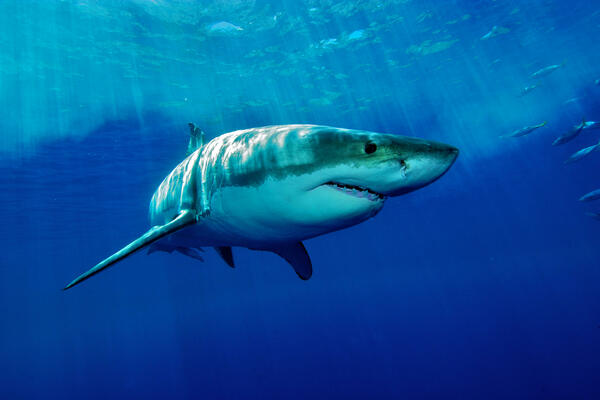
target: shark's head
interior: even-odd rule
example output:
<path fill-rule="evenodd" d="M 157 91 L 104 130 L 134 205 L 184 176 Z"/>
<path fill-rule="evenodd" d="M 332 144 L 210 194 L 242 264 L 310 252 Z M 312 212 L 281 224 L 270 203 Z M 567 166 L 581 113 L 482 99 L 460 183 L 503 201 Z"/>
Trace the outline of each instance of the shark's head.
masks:
<path fill-rule="evenodd" d="M 458 155 L 458 149 L 446 144 L 407 137 L 361 131 L 336 129 L 330 130 L 325 129 L 306 136 L 314 159 L 314 165 L 321 165 L 306 182 L 306 197 L 314 201 L 316 206 L 322 209 L 327 209 L 338 218 L 362 219 L 370 217 L 380 210 L 386 198 L 403 195 L 423 187 L 437 180 L 451 167 Z"/>
<path fill-rule="evenodd" d="M 444 174 L 457 158 L 458 150 L 446 144 L 394 135 L 318 126 L 286 126 L 285 128 L 269 127 L 265 129 L 264 139 L 260 139 L 260 133 L 253 132 L 253 140 L 263 143 L 250 153 L 254 155 L 235 160 L 236 165 L 244 165 L 245 173 L 238 184 L 260 186 L 266 202 L 260 201 L 267 217 L 290 227 L 290 233 L 305 231 L 302 236 L 308 237 L 354 225 L 376 214 L 382 207 L 387 198 L 403 195 L 432 183 Z M 261 224 L 266 230 L 271 222 Z M 272 135 L 274 129 L 282 130 Z M 240 169 L 232 167 L 228 171 Z M 259 181 L 252 184 L 251 179 Z"/>

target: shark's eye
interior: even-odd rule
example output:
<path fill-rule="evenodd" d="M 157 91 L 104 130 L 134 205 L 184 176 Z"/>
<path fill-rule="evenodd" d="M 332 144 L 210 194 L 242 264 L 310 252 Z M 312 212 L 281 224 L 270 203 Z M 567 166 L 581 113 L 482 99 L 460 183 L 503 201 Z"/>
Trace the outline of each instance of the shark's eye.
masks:
<path fill-rule="evenodd" d="M 371 142 L 367 142 L 365 145 L 364 149 L 365 153 L 370 154 L 374 153 L 377 149 L 377 145 L 375 143 Z"/>

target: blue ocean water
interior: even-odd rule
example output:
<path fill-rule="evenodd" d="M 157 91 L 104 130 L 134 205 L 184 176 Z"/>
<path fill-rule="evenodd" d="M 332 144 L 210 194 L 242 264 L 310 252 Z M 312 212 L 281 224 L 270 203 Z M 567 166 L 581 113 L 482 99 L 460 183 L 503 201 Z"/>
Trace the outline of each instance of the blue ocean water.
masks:
<path fill-rule="evenodd" d="M 579 197 L 600 187 L 600 151 L 572 164 L 563 164 L 572 153 L 600 141 L 600 130 L 587 129 L 566 145 L 552 147 L 552 141 L 582 121 L 600 121 L 600 4 L 590 1 L 466 1 L 212 0 L 50 1 L 3 0 L 0 6 L 0 306 L 0 399 L 204 398 L 209 399 L 282 398 L 288 399 L 327 398 L 600 399 L 600 221 L 585 214 L 600 211 L 600 202 L 580 203 Z M 412 194 L 388 200 L 381 213 L 364 224 L 305 242 L 314 264 L 313 278 L 300 281 L 287 263 L 272 254 L 236 248 L 237 269 L 229 269 L 213 251 L 207 251 L 204 264 L 177 254 L 137 254 L 68 292 L 60 291 L 65 284 L 148 229 L 147 204 L 157 185 L 185 155 L 188 121 L 196 122 L 211 138 L 232 130 L 272 124 L 311 123 L 414 136 L 451 143 L 462 150 L 458 161 L 441 180 Z M 521 128 L 547 121 L 547 125 L 522 138 L 498 138 Z M 559 67 L 547 76 L 532 79 L 531 74 L 552 64 Z"/>

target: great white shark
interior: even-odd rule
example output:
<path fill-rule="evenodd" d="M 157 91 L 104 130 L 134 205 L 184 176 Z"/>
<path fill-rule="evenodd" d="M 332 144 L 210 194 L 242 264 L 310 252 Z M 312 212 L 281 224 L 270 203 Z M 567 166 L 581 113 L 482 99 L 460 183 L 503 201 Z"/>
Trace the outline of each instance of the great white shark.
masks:
<path fill-rule="evenodd" d="M 151 228 L 143 235 L 75 279 L 64 288 L 66 290 L 143 248 L 150 245 L 149 251 L 176 251 L 201 260 L 202 247 L 214 247 L 228 265 L 234 267 L 232 247 L 244 247 L 255 250 L 271 251 L 281 256 L 292 266 L 299 277 L 305 280 L 312 276 L 312 263 L 302 241 L 358 224 L 376 215 L 382 208 L 387 198 L 406 194 L 434 182 L 451 167 L 458 155 L 458 149 L 446 144 L 409 137 L 316 125 L 292 125 L 270 126 L 230 132 L 217 137 L 205 144 L 203 131 L 190 123 L 191 136 L 187 156 L 161 183 L 150 201 L 149 213 Z"/>

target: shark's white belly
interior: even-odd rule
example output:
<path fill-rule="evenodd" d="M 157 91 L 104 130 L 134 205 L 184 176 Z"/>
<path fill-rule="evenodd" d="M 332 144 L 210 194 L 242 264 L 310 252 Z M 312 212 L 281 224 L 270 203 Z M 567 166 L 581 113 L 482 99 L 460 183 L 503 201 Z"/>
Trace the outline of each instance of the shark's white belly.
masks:
<path fill-rule="evenodd" d="M 268 180 L 259 186 L 231 186 L 220 188 L 210 198 L 210 215 L 199 219 L 197 224 L 173 235 L 170 243 L 185 246 L 240 246 L 252 248 L 270 248 L 276 242 L 296 242 L 357 224 L 374 215 L 380 210 L 384 203 L 370 205 L 368 200 L 338 193 L 333 189 L 323 187 L 312 191 L 310 195 L 298 195 L 298 190 L 289 190 L 291 183 L 284 180 Z M 331 215 L 337 213 L 345 217 L 332 220 Z M 298 185 L 297 176 L 293 182 Z"/>

